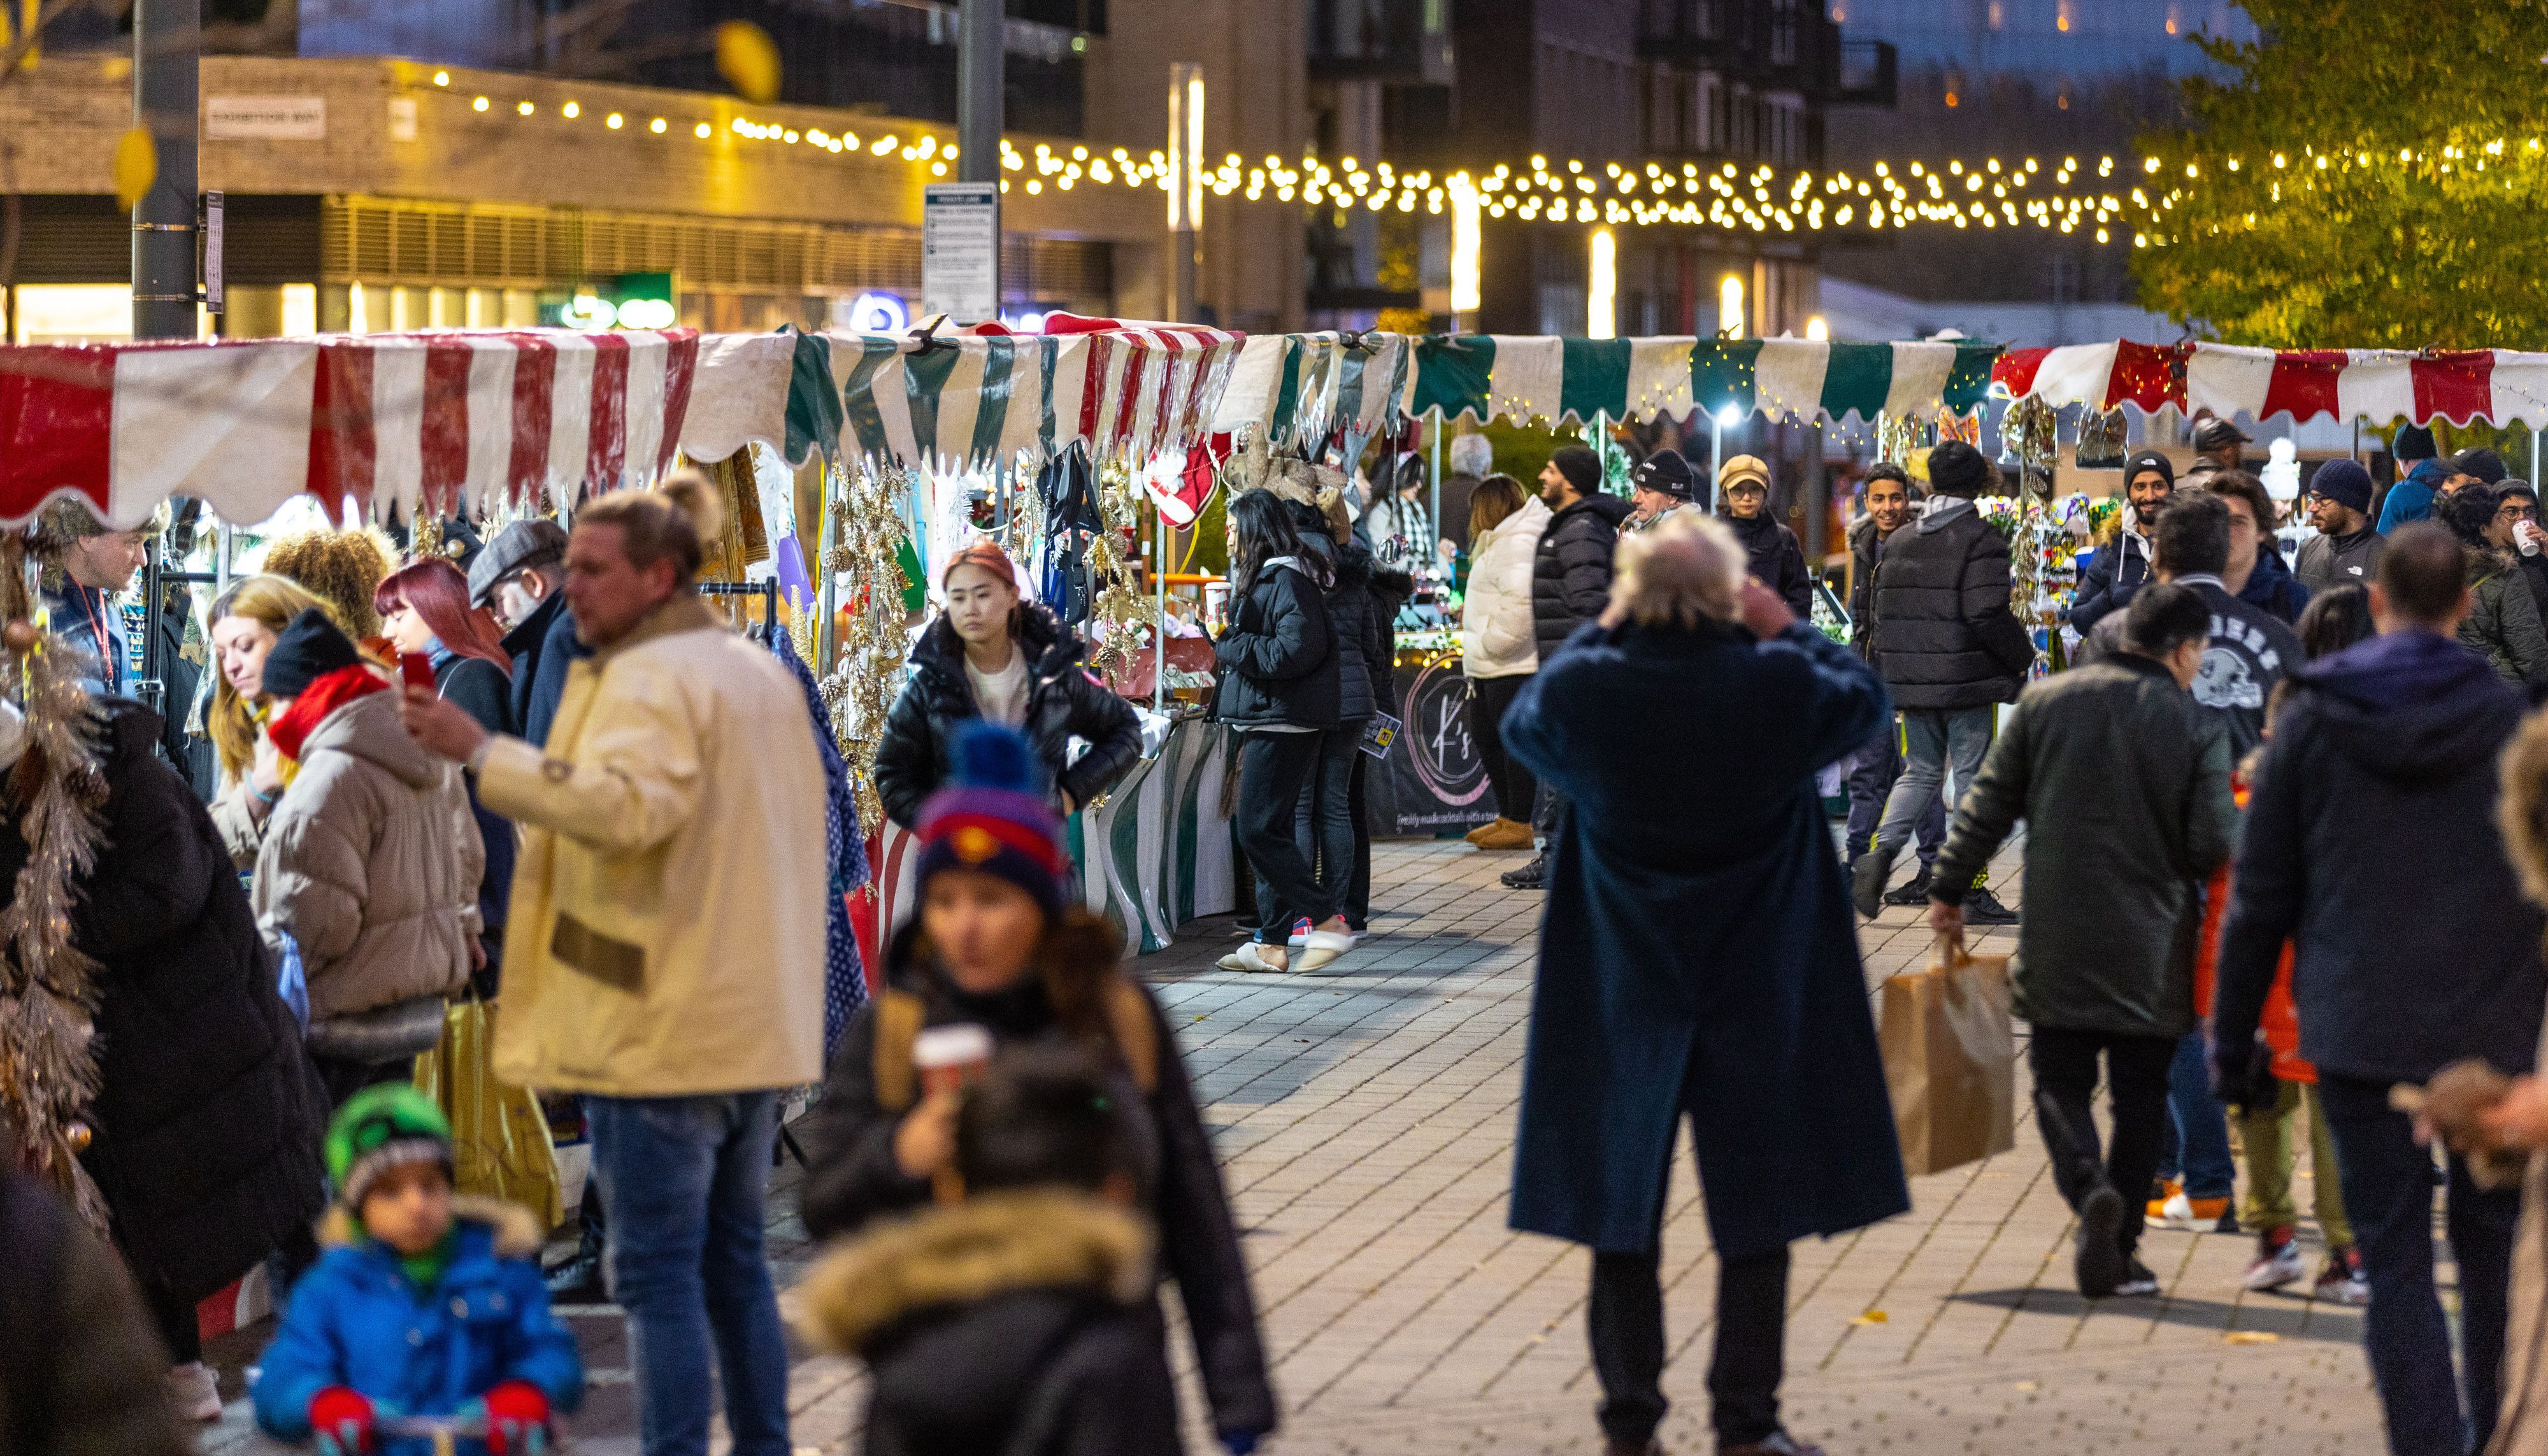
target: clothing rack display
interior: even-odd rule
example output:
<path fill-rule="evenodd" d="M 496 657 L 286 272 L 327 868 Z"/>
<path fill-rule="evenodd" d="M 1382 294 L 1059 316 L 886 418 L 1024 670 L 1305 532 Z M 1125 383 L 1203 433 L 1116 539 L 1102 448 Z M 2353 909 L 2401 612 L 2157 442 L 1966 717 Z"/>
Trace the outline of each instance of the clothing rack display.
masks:
<path fill-rule="evenodd" d="M 765 627 L 775 628 L 778 623 L 779 590 L 775 577 L 759 583 L 705 582 L 696 584 L 695 590 L 701 596 L 759 597 L 763 599 L 764 615 L 761 622 Z"/>

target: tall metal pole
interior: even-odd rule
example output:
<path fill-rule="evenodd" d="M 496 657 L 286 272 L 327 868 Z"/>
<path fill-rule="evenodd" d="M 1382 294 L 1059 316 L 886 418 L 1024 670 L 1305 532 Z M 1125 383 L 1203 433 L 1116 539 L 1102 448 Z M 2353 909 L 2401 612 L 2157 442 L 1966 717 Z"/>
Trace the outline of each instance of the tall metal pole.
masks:
<path fill-rule="evenodd" d="M 1005 0 L 961 0 L 958 68 L 958 146 L 956 178 L 960 182 L 1000 184 L 1003 170 L 1001 141 L 1005 124 L 1004 99 Z M 995 243 L 993 247 L 994 301 L 1004 297 L 997 278 L 999 249 L 996 242 L 1003 208 L 993 209 Z"/>
<path fill-rule="evenodd" d="M 200 0 L 137 0 L 134 10 L 134 105 L 136 126 L 151 134 L 156 154 L 156 177 L 132 213 L 132 333 L 136 338 L 193 338 L 197 331 L 197 268 L 196 264 L 198 79 L 201 45 Z"/>

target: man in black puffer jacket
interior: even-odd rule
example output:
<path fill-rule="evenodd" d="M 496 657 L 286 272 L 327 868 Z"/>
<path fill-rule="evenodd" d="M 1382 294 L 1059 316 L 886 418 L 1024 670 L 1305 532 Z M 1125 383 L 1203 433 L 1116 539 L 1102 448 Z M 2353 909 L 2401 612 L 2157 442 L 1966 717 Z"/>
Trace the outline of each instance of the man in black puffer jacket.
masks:
<path fill-rule="evenodd" d="M 1082 640 L 1040 603 L 1022 599 L 1016 610 L 1014 636 L 1029 673 L 1022 727 L 1056 793 L 1067 798 L 1065 811 L 1076 810 L 1107 790 L 1140 760 L 1140 722 L 1129 703 L 1086 672 Z M 889 819 L 906 826 L 916 825 L 923 802 L 951 778 L 953 746 L 960 722 L 981 716 L 965 667 L 965 645 L 944 613 L 921 636 L 910 653 L 911 677 L 889 711 L 875 764 L 874 782 Z M 1065 767 L 1068 745 L 1074 735 L 1090 744 L 1086 752 Z"/>
<path fill-rule="evenodd" d="M 1933 449 L 1928 463 L 1933 496 L 1919 521 L 1888 540 L 1875 585 L 1874 661 L 1904 718 L 1906 768 L 1890 793 L 1871 850 L 1858 861 L 1853 873 L 1853 899 L 1863 916 L 1877 916 L 1893 862 L 1953 768 L 1953 789 L 1959 795 L 1978 772 L 1991 739 L 1995 705 L 2016 699 L 2035 656 L 2031 637 L 2011 610 L 2011 558 L 2007 542 L 1979 513 L 1972 500 L 1994 477 L 1990 463 L 1971 445 L 1953 440 Z M 1965 904 L 1966 919 L 1976 924 L 2007 923 L 2014 918 L 1977 886 Z"/>
<path fill-rule="evenodd" d="M 1533 570 L 1532 604 L 1539 665 L 1543 670 L 1578 628 L 1595 619 L 1607 603 L 1619 526 L 1634 509 L 1631 500 L 1602 493 L 1600 459 L 1588 447 L 1573 445 L 1557 449 L 1538 477 L 1541 496 L 1553 513 L 1539 539 Z M 1527 865 L 1500 876 L 1511 888 L 1540 888 L 1544 885 L 1546 853 L 1563 800 L 1543 785 L 1533 827 L 1540 852 Z"/>

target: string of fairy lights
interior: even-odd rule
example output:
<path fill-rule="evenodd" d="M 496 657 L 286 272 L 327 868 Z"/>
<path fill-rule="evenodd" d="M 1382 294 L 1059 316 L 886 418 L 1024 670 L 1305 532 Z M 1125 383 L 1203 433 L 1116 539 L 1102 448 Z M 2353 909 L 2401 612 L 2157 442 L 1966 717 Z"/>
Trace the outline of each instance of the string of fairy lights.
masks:
<path fill-rule="evenodd" d="M 1697 227 L 1762 234 L 1946 227 L 1989 229 L 2030 228 L 2113 243 L 2129 232 L 2135 246 L 2166 245 L 2170 216 L 2202 180 L 2201 162 L 2065 155 L 2048 164 L 2037 158 L 1870 164 L 1861 169 L 1778 168 L 1768 164 L 1554 161 L 1543 154 L 1477 172 L 1399 168 L 1386 160 L 1264 157 L 1253 162 L 1233 152 L 1198 167 L 1201 187 L 1217 198 L 1291 203 L 1343 218 L 1355 211 L 1440 214 L 1472 207 L 1481 218 L 1603 226 Z M 926 132 L 835 133 L 731 115 L 690 120 L 610 110 L 596 117 L 572 99 L 554 110 L 567 124 L 592 119 L 611 132 L 636 127 L 658 136 L 685 131 L 697 142 L 728 138 L 909 163 L 946 178 L 959 154 L 957 144 Z M 2253 160 L 2268 180 L 2267 203 L 2319 190 L 2320 175 L 2405 170 L 2436 177 L 2504 170 L 2515 160 L 2543 161 L 2543 141 L 2535 137 L 2415 149 L 2309 148 Z M 1002 138 L 1003 191 L 1069 193 L 1081 187 L 1167 190 L 1178 163 L 1165 151 L 1036 142 L 1026 151 Z M 538 102 L 475 95 L 469 105 L 477 114 L 505 110 L 526 121 L 543 115 Z M 2232 155 L 2225 168 L 2238 174 L 2252 160 Z M 433 85 L 449 89 L 451 72 L 436 70 Z"/>

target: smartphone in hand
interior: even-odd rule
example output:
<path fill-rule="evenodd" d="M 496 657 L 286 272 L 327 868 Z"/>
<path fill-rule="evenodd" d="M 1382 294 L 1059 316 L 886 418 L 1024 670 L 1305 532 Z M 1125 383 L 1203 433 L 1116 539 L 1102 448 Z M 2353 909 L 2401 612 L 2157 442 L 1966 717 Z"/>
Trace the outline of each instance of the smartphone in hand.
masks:
<path fill-rule="evenodd" d="M 437 685 L 433 666 L 426 654 L 418 652 L 404 653 L 400 658 L 401 674 L 406 684 L 430 689 Z"/>

